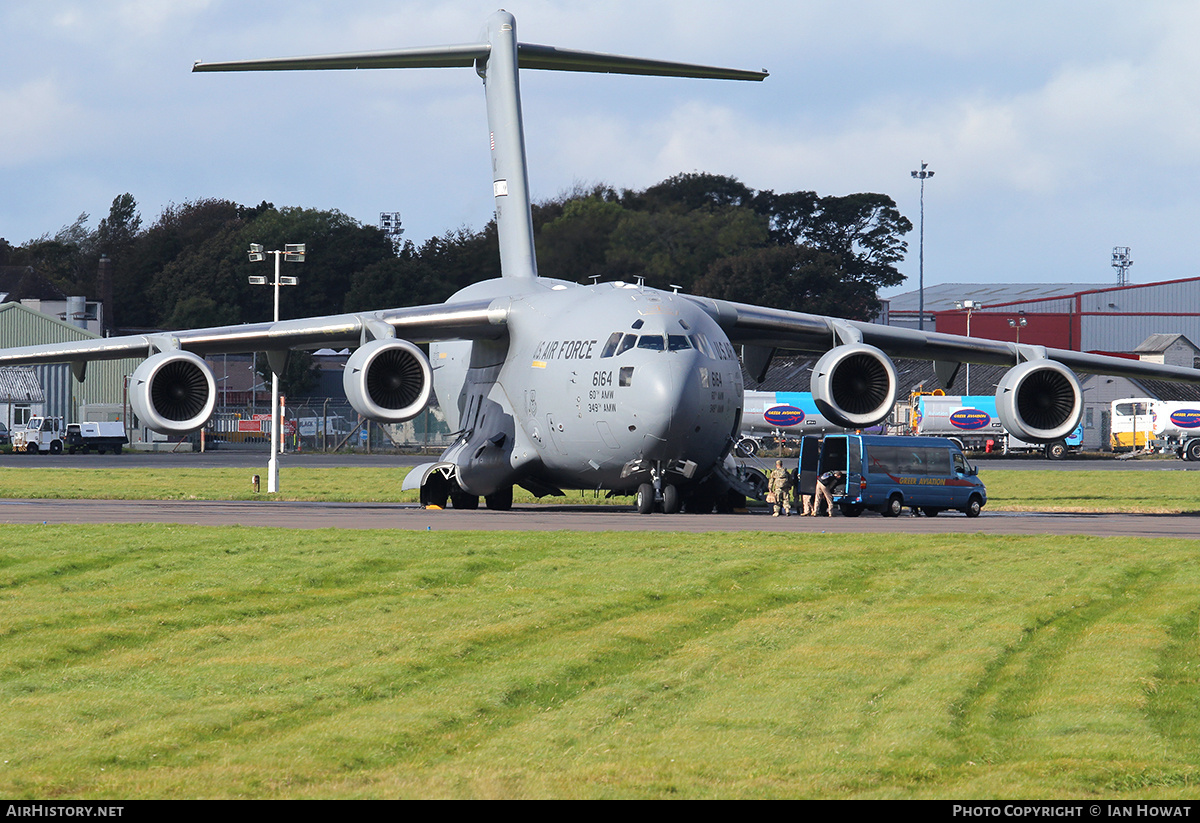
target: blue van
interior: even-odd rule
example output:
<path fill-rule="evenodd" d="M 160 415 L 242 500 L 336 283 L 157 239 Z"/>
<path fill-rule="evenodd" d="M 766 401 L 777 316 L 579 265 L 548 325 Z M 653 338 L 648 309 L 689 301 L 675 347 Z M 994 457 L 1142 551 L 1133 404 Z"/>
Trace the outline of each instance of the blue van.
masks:
<path fill-rule="evenodd" d="M 830 471 L 843 473 L 831 490 L 834 501 L 845 516 L 856 516 L 869 509 L 894 518 L 908 506 L 930 517 L 947 510 L 958 510 L 970 517 L 977 517 L 987 500 L 986 489 L 956 443 L 947 438 L 873 435 L 828 435 L 823 438 L 804 437 L 802 443 L 798 478 L 802 494 L 815 489 L 816 478 Z"/>

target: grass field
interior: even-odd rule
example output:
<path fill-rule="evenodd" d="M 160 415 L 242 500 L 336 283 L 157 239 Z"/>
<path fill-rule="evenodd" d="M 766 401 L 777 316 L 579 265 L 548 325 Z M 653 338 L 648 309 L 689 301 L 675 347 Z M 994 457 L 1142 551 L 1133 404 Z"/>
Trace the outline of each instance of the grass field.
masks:
<path fill-rule="evenodd" d="M 1200 555 L 1197 541 L 1078 538 L 617 534 L 405 533 L 140 526 L 5 526 L 0 565 L 0 795 L 12 798 L 258 797 L 465 797 L 1194 798 L 1200 795 Z"/>
<path fill-rule="evenodd" d="M 342 502 L 417 502 L 417 492 L 400 492 L 400 485 L 408 469 L 362 468 L 287 468 L 282 477 L 280 495 L 253 494 L 249 480 L 254 470 L 214 468 L 51 469 L 21 466 L 0 468 L 0 498 L 263 500 L 273 499 Z M 1200 512 L 1200 472 L 1124 471 L 986 470 L 980 470 L 989 492 L 989 510 L 1160 512 Z M 578 504 L 612 502 L 591 492 L 570 491 L 565 501 Z M 516 489 L 516 503 L 531 503 L 536 500 L 527 491 Z M 564 498 L 541 498 L 542 502 L 564 502 Z M 628 504 L 633 498 L 619 497 L 614 502 Z"/>

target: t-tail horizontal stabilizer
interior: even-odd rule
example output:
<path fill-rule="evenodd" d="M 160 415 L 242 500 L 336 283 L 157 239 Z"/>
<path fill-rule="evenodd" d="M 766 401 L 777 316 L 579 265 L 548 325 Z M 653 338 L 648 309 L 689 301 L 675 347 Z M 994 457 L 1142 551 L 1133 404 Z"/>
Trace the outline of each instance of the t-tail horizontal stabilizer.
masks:
<path fill-rule="evenodd" d="M 359 53 L 210 63 L 196 62 L 194 72 L 319 70 L 400 68 L 474 67 L 484 81 L 493 159 L 493 185 L 503 276 L 530 279 L 537 276 L 519 89 L 518 69 L 530 69 L 739 80 L 763 80 L 769 73 L 561 49 L 556 47 L 516 42 L 515 17 L 502 9 L 489 18 L 480 43 Z"/>

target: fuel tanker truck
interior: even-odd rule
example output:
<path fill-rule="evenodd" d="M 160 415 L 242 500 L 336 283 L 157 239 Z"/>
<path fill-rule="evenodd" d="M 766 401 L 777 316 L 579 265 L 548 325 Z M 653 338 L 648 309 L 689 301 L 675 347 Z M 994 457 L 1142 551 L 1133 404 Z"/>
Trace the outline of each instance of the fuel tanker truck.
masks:
<path fill-rule="evenodd" d="M 1178 456 L 1187 461 L 1200 461 L 1200 403 L 1152 401 L 1150 405 L 1151 430 L 1152 434 L 1149 444 L 1150 448 L 1163 452 L 1172 451 Z"/>
<path fill-rule="evenodd" d="M 1061 459 L 1071 452 L 1079 450 L 1083 434 L 1081 425 L 1066 438 L 1044 444 L 1026 442 L 1015 437 L 1004 428 L 997 413 L 995 395 L 963 396 L 928 394 L 914 394 L 910 400 L 911 408 L 910 421 L 911 433 L 916 435 L 949 437 L 957 441 L 964 450 L 1007 453 L 1018 451 L 1040 451 L 1049 459 Z"/>

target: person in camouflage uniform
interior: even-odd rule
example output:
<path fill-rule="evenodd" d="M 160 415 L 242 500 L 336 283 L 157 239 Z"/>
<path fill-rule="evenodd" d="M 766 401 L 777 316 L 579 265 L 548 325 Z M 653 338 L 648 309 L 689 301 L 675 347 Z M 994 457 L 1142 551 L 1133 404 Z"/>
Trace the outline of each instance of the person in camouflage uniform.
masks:
<path fill-rule="evenodd" d="M 782 460 L 777 460 L 776 467 L 771 473 L 768 480 L 768 492 L 774 495 L 774 499 L 772 516 L 779 516 L 781 513 L 786 516 L 791 516 L 790 507 L 788 501 L 788 492 L 791 482 L 791 474 L 784 469 Z"/>

